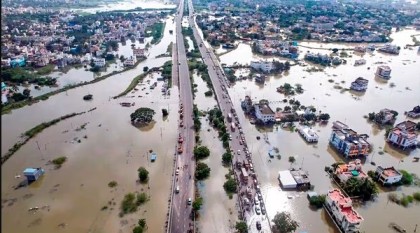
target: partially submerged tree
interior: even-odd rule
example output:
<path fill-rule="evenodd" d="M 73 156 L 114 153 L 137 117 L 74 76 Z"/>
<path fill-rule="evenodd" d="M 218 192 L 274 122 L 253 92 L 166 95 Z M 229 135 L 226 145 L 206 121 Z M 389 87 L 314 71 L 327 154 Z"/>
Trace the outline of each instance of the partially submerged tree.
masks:
<path fill-rule="evenodd" d="M 290 213 L 286 212 L 278 212 L 274 217 L 274 219 L 272 220 L 274 224 L 273 227 L 273 232 L 278 233 L 291 233 L 296 231 L 297 227 L 299 227 L 299 223 L 292 219 Z"/>
<path fill-rule="evenodd" d="M 149 124 L 153 119 L 155 112 L 153 109 L 147 108 L 140 108 L 138 109 L 130 115 L 131 120 L 132 124 L 136 124 L 145 125 Z"/>

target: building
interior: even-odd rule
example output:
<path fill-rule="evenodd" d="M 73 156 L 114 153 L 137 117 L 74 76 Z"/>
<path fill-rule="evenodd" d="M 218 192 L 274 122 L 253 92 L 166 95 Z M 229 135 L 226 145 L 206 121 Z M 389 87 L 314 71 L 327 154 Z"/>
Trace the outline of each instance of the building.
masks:
<path fill-rule="evenodd" d="M 254 74 L 255 81 L 258 83 L 264 84 L 266 79 L 266 78 L 265 76 L 260 74 L 256 74 L 255 76 Z"/>
<path fill-rule="evenodd" d="M 386 44 L 386 45 L 378 49 L 380 51 L 385 53 L 394 54 L 398 55 L 399 54 L 399 50 L 398 46 L 390 44 Z"/>
<path fill-rule="evenodd" d="M 297 184 L 297 188 L 303 187 L 310 188 L 311 184 L 309 179 L 309 175 L 308 172 L 300 169 L 291 169 L 290 172 L 292 176 L 296 182 Z"/>
<path fill-rule="evenodd" d="M 325 202 L 325 208 L 331 217 L 343 233 L 348 233 L 359 232 L 360 226 L 364 219 L 353 209 L 352 204 L 352 200 L 348 197 L 344 196 L 339 189 L 334 189 L 328 191 Z"/>
<path fill-rule="evenodd" d="M 137 57 L 137 58 L 141 57 L 145 57 L 145 50 L 140 48 L 134 48 L 132 49 L 133 51 L 133 56 Z"/>
<path fill-rule="evenodd" d="M 331 136 L 329 140 L 331 146 L 333 147 L 346 158 L 350 158 L 360 156 L 367 156 L 370 150 L 370 145 L 367 141 L 368 136 L 365 134 L 359 134 L 353 130 L 348 128 L 342 129 L 333 129 Z"/>
<path fill-rule="evenodd" d="M 314 131 L 310 128 L 306 126 L 299 126 L 298 129 L 299 134 L 308 142 L 311 143 L 315 142 L 314 143 L 318 142 L 319 137 L 316 133 L 315 131 Z"/>
<path fill-rule="evenodd" d="M 355 52 L 365 53 L 367 49 L 365 46 L 356 46 L 354 49 Z"/>
<path fill-rule="evenodd" d="M 393 124 L 395 120 L 395 118 L 397 114 L 397 112 L 386 108 L 381 110 L 376 114 L 375 115 L 375 121 L 380 124 Z"/>
<path fill-rule="evenodd" d="M 137 60 L 135 56 L 131 56 L 128 58 L 123 62 L 124 66 L 134 66 L 136 64 Z"/>
<path fill-rule="evenodd" d="M 95 66 L 100 67 L 104 67 L 106 64 L 105 58 L 94 58 L 93 62 Z"/>
<path fill-rule="evenodd" d="M 347 164 L 342 164 L 338 165 L 334 172 L 337 177 L 340 181 L 340 182 L 345 183 L 348 179 L 353 178 L 360 179 L 364 179 L 368 178 L 368 175 L 364 172 L 362 170 L 362 164 L 360 159 L 355 159 L 357 160 L 351 161 Z"/>
<path fill-rule="evenodd" d="M 416 124 L 415 122 L 409 121 L 405 121 L 396 125 L 389 133 L 387 137 L 387 141 L 392 144 L 403 148 L 404 149 L 412 147 L 415 147 L 417 143 L 417 136 L 418 136 L 415 130 Z"/>
<path fill-rule="evenodd" d="M 407 112 L 407 116 L 413 118 L 419 118 L 420 116 L 420 105 L 419 105 L 415 107 L 411 110 L 412 111 Z"/>
<path fill-rule="evenodd" d="M 266 73 L 269 73 L 272 69 L 273 71 L 274 67 L 273 62 L 265 61 L 251 61 L 250 66 L 254 69 L 258 71 L 260 70 Z"/>
<path fill-rule="evenodd" d="M 376 75 L 377 75 L 382 78 L 385 79 L 390 79 L 391 69 L 389 66 L 380 66 L 377 68 Z"/>
<path fill-rule="evenodd" d="M 270 108 L 268 104 L 255 104 L 255 114 L 256 118 L 260 120 L 265 123 L 274 122 L 275 120 L 275 112 Z"/>
<path fill-rule="evenodd" d="M 241 102 L 241 106 L 243 110 L 247 113 L 250 113 L 253 108 L 253 104 L 250 96 L 246 95 L 248 96 L 245 96 L 245 99 Z"/>
<path fill-rule="evenodd" d="M 27 168 L 23 171 L 25 178 L 26 176 L 27 181 L 30 182 L 38 180 L 45 172 L 45 170 L 41 168 Z"/>
<path fill-rule="evenodd" d="M 351 83 L 351 85 L 350 89 L 357 91 L 366 91 L 368 86 L 368 82 L 369 82 L 368 80 L 361 77 L 358 77 L 356 80 Z"/>
<path fill-rule="evenodd" d="M 366 64 L 366 60 L 364 59 L 358 59 L 357 61 L 356 59 L 354 66 L 362 65 Z"/>
<path fill-rule="evenodd" d="M 391 185 L 400 182 L 402 178 L 402 174 L 393 167 L 384 168 L 380 166 L 378 166 L 375 172 L 375 177 L 379 180 L 377 181 L 383 184 L 381 185 Z"/>
<path fill-rule="evenodd" d="M 283 189 L 293 189 L 297 187 L 297 183 L 293 177 L 293 176 L 289 170 L 284 170 L 286 171 L 280 171 L 279 174 L 278 179 L 280 182 Z"/>

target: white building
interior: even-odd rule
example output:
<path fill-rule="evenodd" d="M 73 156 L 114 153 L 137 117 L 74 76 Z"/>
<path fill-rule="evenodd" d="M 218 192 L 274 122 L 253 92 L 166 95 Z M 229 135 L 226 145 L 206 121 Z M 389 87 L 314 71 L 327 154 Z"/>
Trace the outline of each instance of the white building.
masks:
<path fill-rule="evenodd" d="M 416 123 L 415 123 L 411 121 L 405 121 L 396 125 L 389 133 L 387 139 L 387 141 L 395 145 L 403 148 L 403 149 L 411 147 L 414 147 L 417 143 L 417 134 L 415 130 Z"/>
<path fill-rule="evenodd" d="M 135 56 L 130 56 L 132 57 L 128 58 L 123 62 L 124 66 L 134 66 L 136 64 L 137 60 Z"/>
<path fill-rule="evenodd" d="M 359 232 L 361 224 L 364 219 L 353 209 L 352 204 L 352 200 L 348 197 L 344 196 L 339 189 L 334 189 L 328 191 L 325 202 L 325 207 L 328 212 L 332 217 L 336 224 L 341 228 L 342 232 L 347 233 Z"/>
<path fill-rule="evenodd" d="M 310 128 L 306 126 L 299 126 L 298 129 L 299 134 L 308 142 L 310 143 L 313 142 L 318 142 L 319 136 Z"/>
<path fill-rule="evenodd" d="M 267 73 L 274 69 L 274 66 L 272 62 L 266 61 L 251 61 L 250 65 L 253 69 L 258 70 L 262 70 L 262 71 Z"/>
<path fill-rule="evenodd" d="M 375 172 L 375 176 L 377 177 L 379 182 L 383 184 L 381 185 L 391 185 L 399 182 L 402 178 L 402 174 L 393 167 L 384 168 L 380 166 L 378 166 Z"/>
<path fill-rule="evenodd" d="M 255 104 L 255 114 L 256 118 L 264 122 L 264 123 L 273 122 L 275 121 L 275 112 L 270 108 L 268 104 Z"/>
<path fill-rule="evenodd" d="M 94 59 L 93 61 L 95 66 L 100 67 L 104 67 L 106 64 L 106 62 L 104 58 L 94 58 Z"/>
<path fill-rule="evenodd" d="M 391 69 L 389 66 L 380 66 L 377 68 L 376 75 L 377 75 L 382 78 L 385 79 L 390 79 Z"/>
<path fill-rule="evenodd" d="M 293 177 L 290 171 L 288 170 L 284 170 L 286 171 L 280 171 L 278 176 L 278 180 L 279 180 L 282 186 L 282 188 L 287 189 L 292 189 L 297 187 L 297 183 Z"/>

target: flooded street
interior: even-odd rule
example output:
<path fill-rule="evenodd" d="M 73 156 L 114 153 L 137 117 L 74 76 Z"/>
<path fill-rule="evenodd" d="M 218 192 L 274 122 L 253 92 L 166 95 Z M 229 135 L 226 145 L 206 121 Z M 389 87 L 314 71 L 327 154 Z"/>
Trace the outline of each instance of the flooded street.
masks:
<path fill-rule="evenodd" d="M 406 119 L 404 113 L 419 104 L 420 97 L 419 58 L 416 47 L 411 50 L 402 47 L 412 43 L 410 35 L 417 32 L 413 30 L 405 30 L 393 34 L 394 43 L 402 48 L 399 57 L 374 52 L 374 56 L 367 54 L 363 56 L 367 61 L 367 65 L 353 67 L 354 61 L 362 57 L 349 51 L 350 56 L 346 65 L 325 68 L 323 72 L 305 72 L 310 67 L 292 66 L 289 72 L 269 77 L 263 85 L 258 85 L 252 80 L 239 81 L 228 90 L 240 118 L 250 148 L 266 202 L 268 217 L 273 218 L 277 211 L 289 211 L 300 224 L 299 230 L 311 232 L 335 232 L 336 230 L 331 220 L 323 210 L 314 211 L 310 209 L 306 194 L 293 191 L 281 191 L 278 180 L 278 171 L 301 166 L 309 172 L 311 182 L 315 187 L 314 192 L 326 193 L 333 186 L 323 168 L 343 159 L 327 145 L 333 121 L 338 120 L 346 123 L 351 128 L 360 133 L 366 133 L 370 136 L 368 142 L 372 144 L 373 151 L 367 159 L 367 162 L 373 161 L 380 166 L 394 166 L 399 169 L 405 169 L 420 176 L 418 164 L 412 162 L 412 157 L 420 154 L 418 148 L 407 156 L 388 146 L 384 139 L 385 132 L 367 121 L 363 116 L 386 108 L 398 111 L 397 123 Z M 303 94 L 290 97 L 300 101 L 302 105 L 308 106 L 312 105 L 319 111 L 330 114 L 331 118 L 327 125 L 317 125 L 313 127 L 320 137 L 318 144 L 308 145 L 299 134 L 277 127 L 264 130 L 259 130 L 246 119 L 239 103 L 246 95 L 250 95 L 253 100 L 268 99 L 272 109 L 283 108 L 287 105 L 281 101 L 286 97 L 275 90 L 284 83 L 301 84 L 304 90 Z M 377 200 L 356 208 L 365 220 L 362 226 L 362 231 L 371 232 L 393 232 L 388 226 L 389 221 L 395 221 L 400 225 L 411 231 L 416 223 L 420 224 L 413 216 L 420 216 L 418 203 L 406 208 L 387 202 L 387 192 L 381 192 Z M 240 44 L 237 49 L 220 57 L 221 62 L 230 65 L 235 63 L 246 64 L 260 56 L 252 54 L 251 47 L 246 44 Z M 357 94 L 350 91 L 343 91 L 336 87 L 348 88 L 357 77 L 363 77 L 369 80 L 368 89 L 365 94 Z M 383 62 L 392 68 L 391 79 L 386 82 L 374 77 L 378 62 Z M 273 147 L 278 147 L 282 156 L 280 161 L 276 157 L 269 163 L 268 150 Z M 419 188 L 400 187 L 397 191 L 408 195 Z M 364 172 L 376 169 L 369 163 L 364 164 Z M 288 161 L 288 156 L 294 156 L 297 160 L 292 166 Z M 256 136 L 265 137 L 269 138 L 269 145 L 263 140 L 257 140 Z M 302 57 L 309 49 L 300 48 Z M 306 43 L 317 48 L 317 43 Z M 377 153 L 384 150 L 383 156 Z M 328 51 L 318 51 L 322 53 L 331 53 Z M 336 45 L 339 49 L 344 45 Z M 398 216 L 408 216 L 403 219 Z"/>
<path fill-rule="evenodd" d="M 210 177 L 203 181 L 198 181 L 197 186 L 204 201 L 202 208 L 200 211 L 199 227 L 198 231 L 203 233 L 224 232 L 233 232 L 234 226 L 236 224 L 237 214 L 235 206 L 237 196 L 235 194 L 231 200 L 224 190 L 223 185 L 225 181 L 225 175 L 229 173 L 228 168 L 222 166 L 222 156 L 225 151 L 219 138 L 218 137 L 218 132 L 210 126 L 206 116 L 201 118 L 202 127 L 201 125 L 200 136 L 201 144 L 210 148 L 211 152 L 210 157 L 202 161 L 211 168 Z M 196 73 L 193 74 L 194 84 L 197 84 L 197 90 L 194 101 L 200 111 L 207 111 L 212 109 L 217 103 L 213 96 L 207 97 L 203 94 L 209 89 L 201 77 L 200 78 Z"/>
<path fill-rule="evenodd" d="M 125 90 L 133 78 L 143 72 L 143 67 L 158 67 L 171 58 L 154 58 L 165 52 L 169 44 L 174 41 L 174 35 L 170 35 L 168 31 L 174 29 L 172 17 L 167 19 L 164 36 L 160 43 L 149 48 L 150 56 L 136 68 L 91 85 L 80 87 L 51 97 L 47 100 L 13 111 L 9 114 L 2 116 L 2 155 L 18 140 L 20 134 L 36 125 L 69 113 L 85 111 L 97 107 L 94 111 L 63 121 L 47 129 L 32 139 L 9 159 L 2 167 L 2 232 L 56 232 L 60 230 L 67 232 L 131 232 L 139 218 L 146 218 L 150 232 L 163 232 L 166 218 L 177 132 L 173 125 L 177 123 L 178 90 L 173 88 L 169 97 L 161 95 L 162 82 L 157 80 L 157 87 L 152 91 L 146 81 L 150 79 L 150 84 L 155 83 L 158 75 L 149 76 L 136 88 L 140 89 L 116 100 L 110 98 Z M 143 192 L 150 194 L 150 200 L 135 213 L 120 218 L 118 214 L 123 196 L 128 192 Z M 150 126 L 138 129 L 130 124 L 130 114 L 139 107 L 149 107 L 155 110 L 154 122 Z M 46 174 L 42 179 L 28 187 L 14 189 L 24 178 L 14 178 L 27 167 L 42 167 L 46 169 Z M 138 178 L 137 170 L 141 165 L 148 169 L 150 178 L 149 185 L 142 185 L 135 183 Z M 67 156 L 67 162 L 59 169 L 55 170 L 52 165 L 44 165 L 50 160 L 60 156 Z M 149 159 L 149 149 L 157 153 L 157 160 L 152 164 Z M 161 108 L 169 108 L 169 116 L 163 120 Z M 135 103 L 135 107 L 127 108 L 120 106 L 121 102 Z M 87 102 L 82 99 L 85 94 L 93 94 L 93 100 Z M 117 187 L 109 188 L 108 183 L 113 180 L 118 183 Z M 31 207 L 39 207 L 40 211 L 28 212 Z M 87 122 L 84 130 L 75 130 Z M 105 206 L 109 207 L 105 210 L 100 210 Z M 40 147 L 38 151 L 37 142 Z"/>

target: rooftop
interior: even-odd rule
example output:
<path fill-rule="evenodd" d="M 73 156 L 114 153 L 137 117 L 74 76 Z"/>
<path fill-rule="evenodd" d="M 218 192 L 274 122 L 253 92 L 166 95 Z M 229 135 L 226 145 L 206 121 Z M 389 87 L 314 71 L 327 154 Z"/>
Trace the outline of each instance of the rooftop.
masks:
<path fill-rule="evenodd" d="M 363 220 L 363 218 L 354 210 L 352 206 L 352 202 L 350 198 L 346 197 L 342 194 L 340 190 L 336 189 L 335 189 L 328 191 L 328 195 L 331 199 L 332 200 L 338 204 L 340 212 L 344 215 L 348 222 L 353 223 L 357 223 Z"/>
<path fill-rule="evenodd" d="M 384 168 L 380 166 L 378 167 L 381 171 L 382 169 L 382 174 L 387 177 L 390 177 L 401 176 L 401 173 L 398 171 L 393 167 Z"/>
<path fill-rule="evenodd" d="M 273 114 L 274 116 L 275 112 L 268 106 L 270 105 L 264 104 L 259 104 L 255 106 L 258 106 L 262 114 L 267 114 L 265 115 Z"/>

